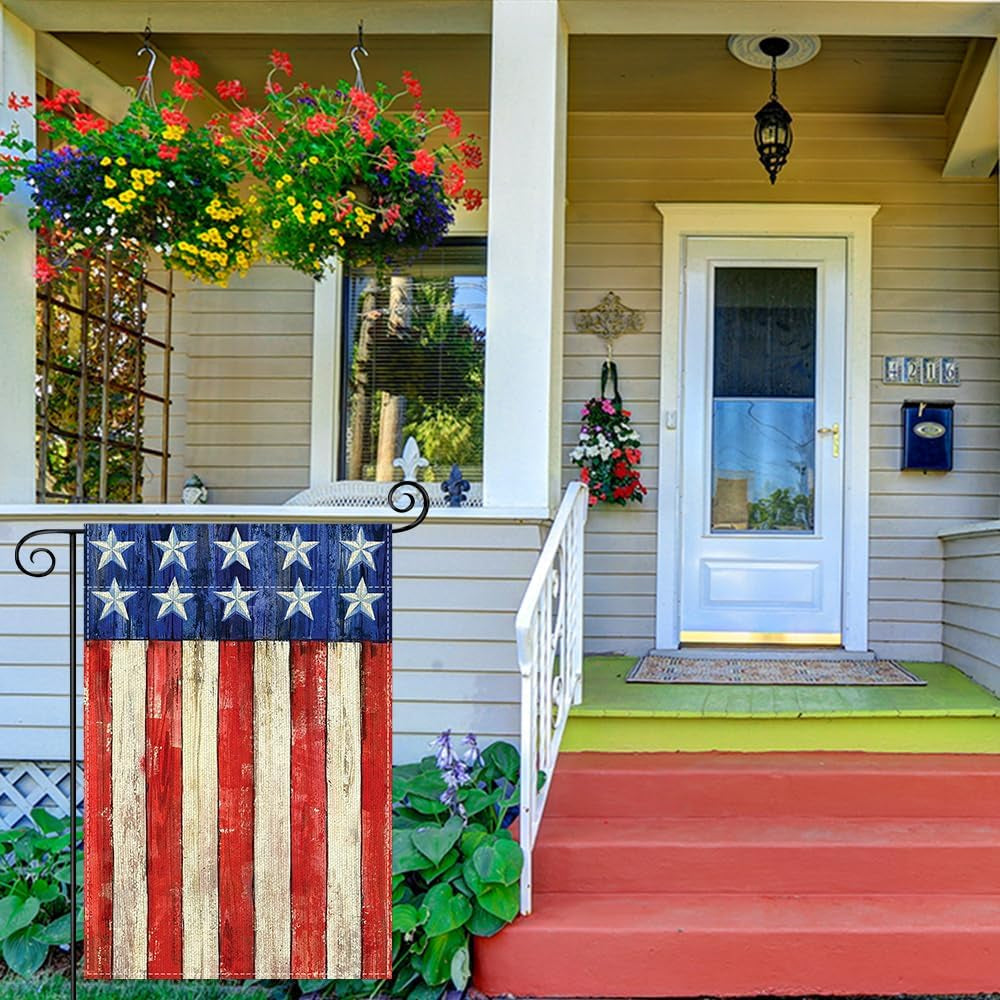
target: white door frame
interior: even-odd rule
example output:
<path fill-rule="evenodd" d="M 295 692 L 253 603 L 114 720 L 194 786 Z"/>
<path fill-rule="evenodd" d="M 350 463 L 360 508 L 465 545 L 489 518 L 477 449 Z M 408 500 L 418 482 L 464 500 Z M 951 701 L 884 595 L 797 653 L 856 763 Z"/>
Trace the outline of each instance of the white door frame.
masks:
<path fill-rule="evenodd" d="M 843 450 L 845 475 L 843 577 L 843 648 L 863 652 L 868 648 L 869 457 L 871 335 L 871 222 L 880 206 L 868 204 L 657 203 L 663 219 L 661 379 L 657 532 L 656 647 L 677 648 L 680 628 L 680 437 L 676 428 L 681 407 L 682 367 L 681 340 L 685 310 L 683 273 L 686 236 L 723 237 L 840 237 L 847 242 L 846 375 Z"/>

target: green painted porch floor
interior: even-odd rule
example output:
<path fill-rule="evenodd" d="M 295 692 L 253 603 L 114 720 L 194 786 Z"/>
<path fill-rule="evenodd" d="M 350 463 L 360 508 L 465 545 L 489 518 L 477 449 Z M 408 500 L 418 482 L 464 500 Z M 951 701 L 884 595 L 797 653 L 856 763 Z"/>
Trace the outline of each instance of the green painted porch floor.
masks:
<path fill-rule="evenodd" d="M 850 751 L 916 753 L 1000 753 L 1000 700 L 950 665 L 906 662 L 906 666 L 929 683 L 922 687 L 629 684 L 624 679 L 636 658 L 619 656 L 592 656 L 584 659 L 584 702 L 572 710 L 562 741 L 562 750 L 618 752 L 667 751 L 728 751 L 751 752 L 792 751 Z"/>
<path fill-rule="evenodd" d="M 584 701 L 572 711 L 574 717 L 766 718 L 834 718 L 846 716 L 891 717 L 909 716 L 1000 717 L 1000 700 L 953 667 L 942 663 L 903 662 L 904 666 L 928 683 L 924 686 L 894 687 L 868 686 L 715 685 L 626 683 L 625 677 L 638 658 L 624 656 L 588 656 L 584 662 Z"/>

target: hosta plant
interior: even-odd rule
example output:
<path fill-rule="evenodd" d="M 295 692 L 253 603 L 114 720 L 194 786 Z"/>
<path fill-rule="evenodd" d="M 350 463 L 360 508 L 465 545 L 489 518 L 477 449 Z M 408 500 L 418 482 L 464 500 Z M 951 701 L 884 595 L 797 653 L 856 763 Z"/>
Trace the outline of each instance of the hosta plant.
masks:
<path fill-rule="evenodd" d="M 68 817 L 54 817 L 43 809 L 37 808 L 31 812 L 32 826 L 0 831 L 0 954 L 8 968 L 22 976 L 29 976 L 40 968 L 48 956 L 52 947 L 68 947 L 71 935 L 69 890 L 71 857 L 75 854 L 78 871 L 82 865 L 82 850 L 72 848 Z M 81 908 L 77 921 L 77 940 L 82 940 L 83 922 Z"/>

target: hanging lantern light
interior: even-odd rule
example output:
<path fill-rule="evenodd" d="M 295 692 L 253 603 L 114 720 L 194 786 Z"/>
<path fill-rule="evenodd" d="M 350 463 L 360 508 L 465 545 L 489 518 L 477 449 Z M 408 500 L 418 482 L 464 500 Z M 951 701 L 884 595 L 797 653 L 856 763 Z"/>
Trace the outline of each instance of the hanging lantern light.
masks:
<path fill-rule="evenodd" d="M 754 135 L 758 156 L 769 176 L 771 184 L 775 183 L 777 175 L 787 161 L 792 143 L 791 115 L 778 99 L 777 88 L 777 60 L 788 52 L 790 44 L 787 39 L 780 37 L 767 37 L 760 41 L 759 48 L 771 61 L 771 91 L 769 100 L 755 115 L 756 125 Z"/>

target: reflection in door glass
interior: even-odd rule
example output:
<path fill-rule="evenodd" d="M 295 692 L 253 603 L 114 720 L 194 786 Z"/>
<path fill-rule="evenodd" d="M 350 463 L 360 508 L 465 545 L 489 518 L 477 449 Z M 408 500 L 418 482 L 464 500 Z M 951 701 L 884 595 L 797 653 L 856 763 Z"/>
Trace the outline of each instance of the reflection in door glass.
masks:
<path fill-rule="evenodd" d="M 772 267 L 722 267 L 715 269 L 711 523 L 713 531 L 808 531 L 814 531 L 815 465 L 816 268 Z"/>

